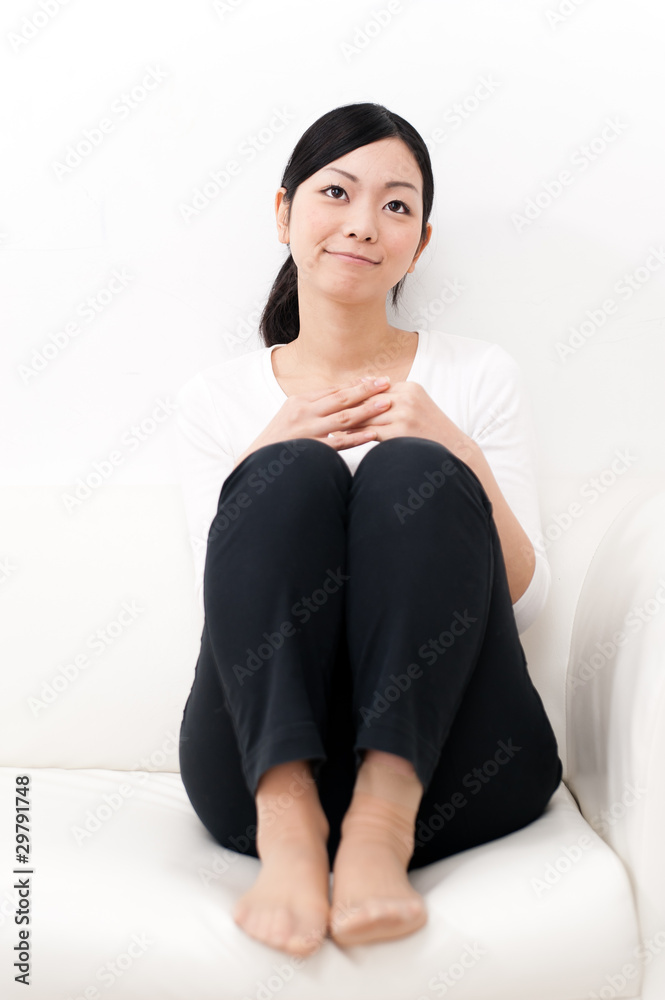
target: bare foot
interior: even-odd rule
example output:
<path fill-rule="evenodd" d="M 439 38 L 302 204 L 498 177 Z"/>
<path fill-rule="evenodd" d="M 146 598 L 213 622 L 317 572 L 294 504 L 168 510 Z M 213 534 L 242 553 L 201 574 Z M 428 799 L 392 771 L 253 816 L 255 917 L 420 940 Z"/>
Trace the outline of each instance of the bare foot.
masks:
<path fill-rule="evenodd" d="M 342 822 L 342 835 L 333 866 L 334 879 L 330 930 L 331 936 L 340 946 L 350 946 L 406 936 L 416 931 L 427 922 L 427 911 L 422 897 L 409 883 L 407 872 L 408 863 L 413 853 L 415 836 L 415 818 L 422 788 L 415 775 L 411 778 L 405 775 L 391 776 L 387 785 L 383 787 L 379 771 L 368 771 L 363 762 L 350 807 Z M 362 781 L 363 772 L 373 774 L 370 780 Z M 379 793 L 386 790 L 390 798 L 385 798 Z M 371 792 L 361 790 L 369 787 Z"/>
<path fill-rule="evenodd" d="M 327 933 L 330 909 L 329 894 L 329 857 L 327 847 L 329 825 L 319 801 L 315 785 L 305 791 L 296 782 L 290 781 L 295 793 L 283 792 L 279 794 L 257 793 L 257 852 L 263 864 L 254 886 L 237 901 L 233 913 L 234 921 L 251 936 L 268 945 L 294 955 L 309 955 L 319 948 Z M 294 764 L 272 768 L 273 777 L 279 777 L 279 768 L 290 768 L 289 774 L 294 777 Z"/>

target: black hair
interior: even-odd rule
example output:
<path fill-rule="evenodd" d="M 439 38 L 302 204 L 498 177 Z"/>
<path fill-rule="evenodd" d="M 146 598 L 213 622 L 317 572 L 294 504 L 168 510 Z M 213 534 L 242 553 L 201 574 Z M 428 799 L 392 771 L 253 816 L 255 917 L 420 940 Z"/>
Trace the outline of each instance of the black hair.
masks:
<path fill-rule="evenodd" d="M 411 124 L 382 105 L 374 103 L 356 103 L 335 108 L 319 118 L 304 132 L 294 148 L 283 174 L 280 186 L 286 188 L 283 202 L 291 202 L 299 185 L 312 175 L 352 150 L 382 139 L 396 137 L 402 140 L 414 155 L 421 172 L 423 184 L 423 207 L 420 246 L 426 235 L 427 225 L 433 202 L 434 187 L 431 163 L 428 150 L 421 136 Z M 266 347 L 293 341 L 299 334 L 299 314 L 297 284 L 297 267 L 289 250 L 288 256 L 278 273 L 270 291 L 259 325 L 259 333 Z M 392 289 L 392 302 L 395 307 L 405 282 L 406 274 Z"/>

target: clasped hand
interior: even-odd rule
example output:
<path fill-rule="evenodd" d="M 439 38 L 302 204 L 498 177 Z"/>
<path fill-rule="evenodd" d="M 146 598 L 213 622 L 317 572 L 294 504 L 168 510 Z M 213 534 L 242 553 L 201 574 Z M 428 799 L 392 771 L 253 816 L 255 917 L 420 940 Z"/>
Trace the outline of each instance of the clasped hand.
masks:
<path fill-rule="evenodd" d="M 269 443 L 303 437 L 319 440 L 340 451 L 374 440 L 382 441 L 399 436 L 415 436 L 437 441 L 459 455 L 472 441 L 437 405 L 419 383 L 407 381 L 375 385 L 375 377 L 358 377 L 351 382 L 290 396 L 248 451 Z"/>
<path fill-rule="evenodd" d="M 351 446 L 347 443 L 347 438 L 357 432 L 370 431 L 374 440 L 382 441 L 399 436 L 422 437 L 437 441 L 449 447 L 463 436 L 459 427 L 450 420 L 419 383 L 404 381 L 378 386 L 374 386 L 374 378 L 366 381 L 356 380 L 356 385 L 369 386 L 369 406 L 363 406 L 364 396 L 356 405 L 329 415 L 335 420 L 350 422 L 346 428 L 342 421 L 331 440 L 340 449 Z"/>

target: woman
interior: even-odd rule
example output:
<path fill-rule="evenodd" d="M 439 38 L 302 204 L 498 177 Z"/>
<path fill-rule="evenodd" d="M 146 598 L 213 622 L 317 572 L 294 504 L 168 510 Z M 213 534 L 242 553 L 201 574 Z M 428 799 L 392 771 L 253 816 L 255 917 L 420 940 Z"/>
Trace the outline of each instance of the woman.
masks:
<path fill-rule="evenodd" d="M 385 299 L 392 289 L 393 303 L 430 239 L 433 180 L 427 148 L 411 124 L 377 104 L 357 104 L 333 109 L 305 131 L 289 159 L 275 203 L 279 239 L 291 249 L 270 293 L 259 328 L 266 346 L 208 369 L 189 380 L 178 395 L 182 480 L 205 620 L 194 682 L 183 713 L 180 746 L 181 777 L 197 815 L 220 844 L 263 861 L 256 883 L 236 904 L 233 918 L 251 937 L 292 954 L 311 954 L 327 934 L 343 946 L 402 937 L 419 929 L 428 919 L 423 899 L 410 884 L 407 872 L 521 828 L 541 815 L 562 776 L 553 730 L 530 678 L 519 636 L 544 606 L 550 579 L 545 553 L 538 550 L 539 522 L 530 416 L 516 363 L 502 348 L 487 341 L 390 326 Z"/>

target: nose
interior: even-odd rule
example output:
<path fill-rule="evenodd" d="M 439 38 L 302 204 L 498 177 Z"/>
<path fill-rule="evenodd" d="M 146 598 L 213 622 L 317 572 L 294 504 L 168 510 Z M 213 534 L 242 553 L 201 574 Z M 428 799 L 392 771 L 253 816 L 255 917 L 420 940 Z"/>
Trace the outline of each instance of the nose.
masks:
<path fill-rule="evenodd" d="M 377 225 L 373 208 L 367 203 L 363 203 L 362 199 L 356 199 L 346 215 L 343 231 L 345 236 L 354 237 L 363 242 L 374 242 L 377 237 Z"/>

